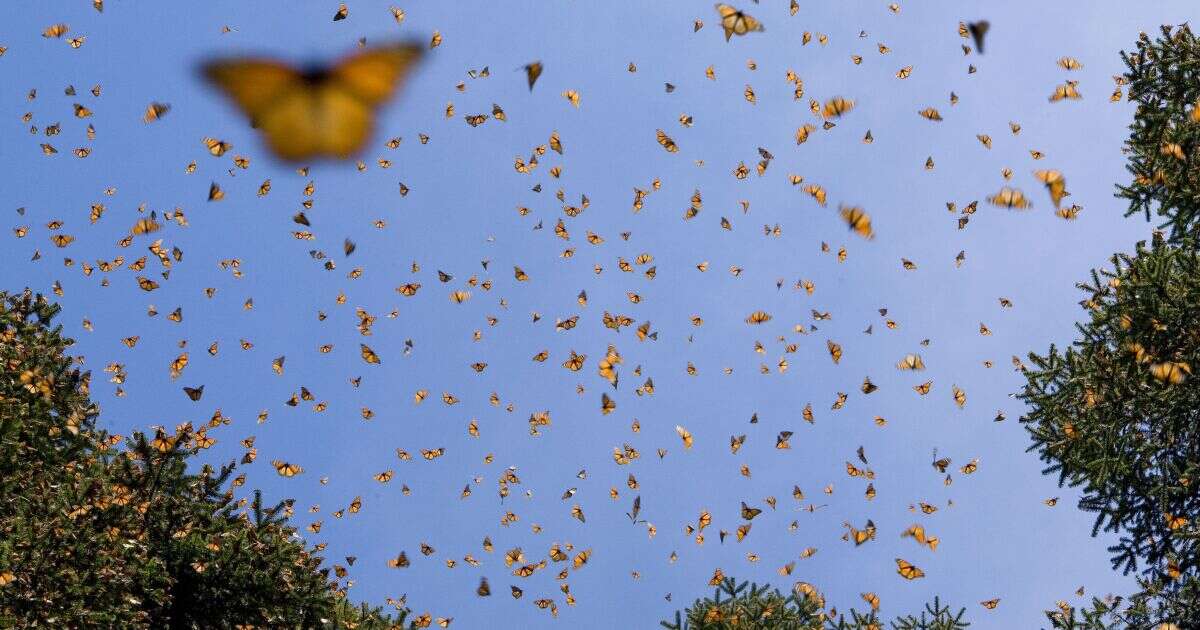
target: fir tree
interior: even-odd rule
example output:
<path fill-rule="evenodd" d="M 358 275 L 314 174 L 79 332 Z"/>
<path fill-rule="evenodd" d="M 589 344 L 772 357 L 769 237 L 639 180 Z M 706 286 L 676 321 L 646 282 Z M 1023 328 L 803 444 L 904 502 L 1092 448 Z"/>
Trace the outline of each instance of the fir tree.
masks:
<path fill-rule="evenodd" d="M 1163 219 L 1150 245 L 1138 243 L 1133 254 L 1115 254 L 1108 268 L 1093 271 L 1090 280 L 1079 285 L 1089 320 L 1077 325 L 1079 337 L 1064 351 L 1052 345 L 1045 355 L 1030 354 L 1033 369 L 1026 371 L 1027 383 L 1021 397 L 1032 409 L 1022 420 L 1032 437 L 1032 446 L 1060 483 L 1084 489 L 1079 508 L 1097 514 L 1092 534 L 1102 531 L 1117 533 L 1120 541 L 1109 549 L 1114 568 L 1138 575 L 1139 590 L 1124 600 L 1094 600 L 1090 609 L 1076 611 L 1063 604 L 1047 615 L 1056 628 L 1149 628 L 1172 623 L 1181 628 L 1200 627 L 1200 432 L 1200 360 L 1200 172 L 1200 43 L 1186 25 L 1176 28 L 1164 26 L 1156 40 L 1142 33 L 1134 53 L 1123 53 L 1130 99 L 1138 104 L 1125 152 L 1133 182 L 1118 187 L 1117 196 L 1129 200 L 1128 213 Z"/>
<path fill-rule="evenodd" d="M 1161 227 L 1168 228 L 1171 242 L 1200 241 L 1200 144 L 1200 42 L 1186 24 L 1176 28 L 1163 26 L 1159 37 L 1153 41 L 1143 32 L 1139 37 L 1134 53 L 1121 53 L 1128 70 L 1123 77 L 1128 83 L 1128 99 L 1138 105 L 1125 151 L 1129 158 L 1127 168 L 1133 176 L 1132 183 L 1118 187 L 1118 196 L 1129 200 L 1127 216 L 1141 212 L 1149 221 L 1153 214 L 1163 218 Z"/>
<path fill-rule="evenodd" d="M 67 353 L 72 343 L 52 321 L 60 308 L 27 291 L 17 296 L 0 292 L 0 627 L 107 628 L 359 628 L 366 630 L 406 627 L 407 609 L 394 619 L 373 608 L 350 606 L 313 551 L 306 548 L 288 522 L 289 502 L 266 506 L 257 492 L 252 502 L 235 498 L 229 483 L 236 464 L 189 471 L 189 459 L 205 445 L 207 427 L 162 428 L 152 437 L 136 433 L 125 442 L 94 427 L 99 410 L 89 399 L 90 373 L 81 372 Z"/>

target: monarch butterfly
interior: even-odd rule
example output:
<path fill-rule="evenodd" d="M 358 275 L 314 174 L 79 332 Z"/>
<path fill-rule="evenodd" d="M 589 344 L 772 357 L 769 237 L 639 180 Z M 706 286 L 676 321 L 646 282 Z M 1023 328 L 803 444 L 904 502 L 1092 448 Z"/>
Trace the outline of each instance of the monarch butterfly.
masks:
<path fill-rule="evenodd" d="M 397 557 L 388 560 L 388 566 L 392 568 L 405 568 L 410 566 L 410 562 L 405 552 L 401 551 Z"/>
<path fill-rule="evenodd" d="M 1189 523 L 1189 519 L 1184 516 L 1174 516 L 1168 513 L 1164 513 L 1164 517 L 1170 530 L 1175 530 L 1184 527 Z"/>
<path fill-rule="evenodd" d="M 676 425 L 675 429 L 682 441 L 685 449 L 690 449 L 693 444 L 693 436 L 689 431 L 680 425 Z"/>
<path fill-rule="evenodd" d="M 1191 373 L 1191 368 L 1189 364 L 1181 361 L 1177 362 L 1166 361 L 1168 362 L 1154 363 L 1150 365 L 1151 374 L 1159 381 L 1171 384 L 1179 384 L 1185 381 Z"/>
<path fill-rule="evenodd" d="M 741 517 L 746 520 L 751 520 L 762 512 L 761 509 L 750 507 L 743 501 L 741 504 Z"/>
<path fill-rule="evenodd" d="M 1074 100 L 1080 100 L 1082 96 L 1077 89 L 1077 82 L 1068 80 L 1066 83 L 1056 86 L 1055 91 L 1049 98 L 1050 103 L 1057 102 L 1065 99 Z"/>
<path fill-rule="evenodd" d="M 523 67 L 525 71 L 529 90 L 531 91 L 538 78 L 540 77 L 544 69 L 543 64 L 539 61 L 535 61 L 527 64 Z"/>
<path fill-rule="evenodd" d="M 1057 64 L 1062 68 L 1066 70 L 1078 70 L 1083 68 L 1083 65 L 1077 59 L 1068 56 L 1064 56 L 1057 61 Z"/>
<path fill-rule="evenodd" d="M 272 463 L 279 475 L 285 477 L 292 477 L 303 472 L 303 468 L 301 466 L 279 460 L 273 460 Z"/>
<path fill-rule="evenodd" d="M 837 365 L 842 357 L 842 347 L 838 344 L 830 340 L 827 340 L 827 349 L 834 363 Z"/>
<path fill-rule="evenodd" d="M 727 4 L 716 4 L 715 7 L 720 15 L 726 41 L 728 42 L 734 34 L 741 36 L 753 31 L 764 31 L 762 24 L 756 19 L 749 15 L 742 12 Z M 697 19 L 697 25 L 702 26 L 702 22 Z M 699 31 L 699 26 L 694 29 Z"/>
<path fill-rule="evenodd" d="M 752 325 L 761 324 L 769 321 L 773 318 L 770 314 L 763 311 L 755 311 L 746 317 L 745 322 Z"/>
<path fill-rule="evenodd" d="M 838 96 L 826 102 L 821 112 L 823 119 L 828 120 L 831 118 L 840 117 L 854 108 L 855 104 L 853 100 L 848 99 Z"/>
<path fill-rule="evenodd" d="M 931 388 L 932 381 L 926 381 L 925 383 L 919 384 L 913 387 L 915 391 L 922 396 L 928 394 Z"/>
<path fill-rule="evenodd" d="M 991 610 L 996 608 L 1001 600 L 998 598 L 982 601 L 979 603 L 986 609 Z"/>
<path fill-rule="evenodd" d="M 823 187 L 815 184 L 810 184 L 804 188 L 804 191 L 809 194 L 823 207 L 826 205 L 827 193 Z"/>
<path fill-rule="evenodd" d="M 562 92 L 562 96 L 567 99 L 570 104 L 576 108 L 580 107 L 580 94 L 575 90 L 568 89 Z"/>
<path fill-rule="evenodd" d="M 602 415 L 607 415 L 616 409 L 616 403 L 608 395 L 607 393 L 602 393 L 601 404 L 601 411 Z"/>
<path fill-rule="evenodd" d="M 904 579 L 911 580 L 924 577 L 925 573 L 920 569 L 907 561 L 896 557 L 897 571 Z"/>
<path fill-rule="evenodd" d="M 148 105 L 143 117 L 143 122 L 148 124 L 149 123 L 159 119 L 171 110 L 171 106 L 166 103 L 153 102 L 149 105 Z"/>
<path fill-rule="evenodd" d="M 903 370 L 924 370 L 925 366 L 921 357 L 919 354 L 908 354 L 897 364 L 897 368 Z"/>
<path fill-rule="evenodd" d="M 70 31 L 70 26 L 64 23 L 57 23 L 59 24 L 54 24 L 48 27 L 43 31 L 42 36 L 46 38 L 60 38 Z"/>
<path fill-rule="evenodd" d="M 984 38 L 990 27 L 989 21 L 980 21 L 967 24 L 967 31 L 973 39 L 976 50 L 982 55 L 984 51 Z"/>
<path fill-rule="evenodd" d="M 71 244 L 75 239 L 72 235 L 55 234 L 50 237 L 54 245 L 60 248 L 64 248 Z"/>
<path fill-rule="evenodd" d="M 391 97 L 406 77 L 422 53 L 415 44 L 403 43 L 373 48 L 353 55 L 330 67 L 299 70 L 277 61 L 251 58 L 238 58 L 214 61 L 203 65 L 202 72 L 207 79 L 226 93 L 263 133 L 270 149 L 283 160 L 296 161 L 323 156 L 344 159 L 359 151 L 369 137 L 376 108 Z"/>
<path fill-rule="evenodd" d="M 360 344 L 360 352 L 363 360 L 369 364 L 380 364 L 381 362 L 380 358 L 370 347 L 365 344 Z"/>
<path fill-rule="evenodd" d="M 657 141 L 668 153 L 675 153 L 679 151 L 679 147 L 672 138 L 670 138 L 663 130 L 659 129 L 656 132 Z"/>
<path fill-rule="evenodd" d="M 987 197 L 987 201 L 995 206 L 1020 209 L 1026 209 L 1032 207 L 1021 190 L 1007 187 L 1004 187 L 995 194 Z"/>
<path fill-rule="evenodd" d="M 871 224 L 870 216 L 858 207 L 843 207 L 840 210 L 840 214 L 851 230 L 863 237 L 869 239 L 873 239 L 873 232 Z"/>
<path fill-rule="evenodd" d="M 952 387 L 953 394 L 953 398 L 956 404 L 960 409 L 964 407 L 966 400 L 966 395 L 964 391 L 959 388 L 954 384 Z"/>
<path fill-rule="evenodd" d="M 933 121 L 942 121 L 943 119 L 939 111 L 936 108 L 928 107 L 919 111 L 918 114 L 927 119 Z"/>
<path fill-rule="evenodd" d="M 190 400 L 194 401 L 198 401 L 202 398 L 204 389 L 204 385 L 202 385 L 197 388 L 183 387 L 183 390 Z"/>
<path fill-rule="evenodd" d="M 1067 194 L 1065 187 L 1065 179 L 1059 171 L 1055 170 L 1038 170 L 1033 173 L 1036 178 L 1044 183 L 1051 197 L 1056 209 L 1060 208 L 1061 201 Z"/>

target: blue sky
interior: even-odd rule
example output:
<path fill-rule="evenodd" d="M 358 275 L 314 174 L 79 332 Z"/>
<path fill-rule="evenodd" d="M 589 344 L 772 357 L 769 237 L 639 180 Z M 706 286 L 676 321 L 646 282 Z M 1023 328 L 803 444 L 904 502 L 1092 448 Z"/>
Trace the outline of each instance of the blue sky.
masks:
<path fill-rule="evenodd" d="M 1126 176 L 1120 149 L 1133 109 L 1107 99 L 1122 68 L 1117 52 L 1143 31 L 1197 16 L 1188 2 L 1015 3 L 904 2 L 896 14 L 884 3 L 802 3 L 796 17 L 778 0 L 743 6 L 767 29 L 726 43 L 710 3 L 415 3 L 398 27 L 384 2 L 351 1 L 349 19 L 331 22 L 337 2 L 153 4 L 108 1 L 102 14 L 85 2 L 28 4 L 10 12 L 0 35 L 0 120 L 8 121 L 0 151 L 8 227 L 29 226 L 27 238 L 2 237 L 0 287 L 44 291 L 61 282 L 64 324 L 94 375 L 102 425 L 114 431 L 208 419 L 217 408 L 234 419 L 203 458 L 214 463 L 241 455 L 240 439 L 254 434 L 259 455 L 245 487 L 295 499 L 298 525 L 321 519 L 329 560 L 355 555 L 353 598 L 375 602 L 405 594 L 416 611 L 454 619 L 454 627 L 554 627 L 532 600 L 552 597 L 571 627 L 651 626 L 702 593 L 713 570 L 786 588 L 799 579 L 815 584 L 839 610 L 863 605 L 860 592 L 877 592 L 887 617 L 913 610 L 935 595 L 967 609 L 977 628 L 1037 627 L 1045 610 L 1083 584 L 1090 593 L 1128 593 L 1133 582 L 1109 571 L 1105 537 L 1090 538 L 1091 520 L 1026 449 L 1010 356 L 1069 342 L 1080 311 L 1073 283 L 1150 232 L 1111 195 Z M 198 78 L 197 65 L 209 57 L 258 52 L 297 62 L 331 60 L 366 41 L 427 40 L 436 28 L 442 35 L 396 101 L 384 107 L 361 173 L 350 163 L 319 163 L 305 177 L 272 159 L 238 113 Z M 148 237 L 118 249 L 143 204 L 156 211 L 183 208 L 189 223 L 156 234 L 185 253 L 164 281 L 152 257 L 147 270 L 163 287 L 143 293 L 128 268 L 84 277 L 79 263 L 147 255 Z M 552 566 L 525 580 L 503 566 L 502 551 L 519 545 L 533 563 L 555 542 L 593 550 L 590 562 L 567 579 L 578 605 L 566 606 Z M 1073 223 L 1057 218 L 1032 169 L 1058 168 L 1082 213 Z M 826 132 L 809 110 L 808 99 L 852 98 L 857 107 Z M 963 57 L 957 23 L 990 19 L 986 54 Z M 605 310 L 652 322 L 658 341 L 637 342 L 632 327 L 617 334 L 600 323 Z M 851 235 L 836 214 L 841 203 L 863 207 L 873 218 L 874 241 Z M 1023 214 L 991 207 L 983 199 L 1007 184 L 1023 189 L 1035 206 Z M 719 543 L 716 529 L 735 530 L 742 501 L 764 509 L 745 541 Z M 876 476 L 873 502 L 844 468 L 861 445 Z M 312 243 L 290 236 L 308 181 L 314 181 Z M 513 171 L 554 130 L 561 136 L 565 155 L 547 152 L 532 175 Z M 615 393 L 595 370 L 609 343 L 625 357 Z M 879 539 L 858 548 L 841 541 L 844 520 L 860 527 L 871 518 Z M 739 160 L 754 168 L 760 146 L 776 156 L 764 177 L 733 178 Z M 87 38 L 79 50 L 39 33 L 58 21 Z M 282 404 L 303 385 L 329 406 L 323 413 Z M 495 283 L 459 306 L 446 299 L 472 276 Z M 915 522 L 942 540 L 935 553 L 898 534 Z M 1067 78 L 1077 79 L 1084 99 L 1050 104 L 1046 98 Z M 45 224 L 57 218 L 77 240 L 62 251 L 50 244 Z M 714 516 L 702 547 L 683 531 L 705 508 Z M 553 193 L 560 188 L 573 206 L 586 193 L 592 205 L 576 218 L 565 218 Z M 653 254 L 656 278 L 617 269 L 643 252 Z M 787 180 L 791 173 L 828 190 L 826 209 Z M 470 128 L 462 114 L 487 112 L 500 103 L 509 118 Z M 496 479 L 512 465 L 523 482 L 501 504 Z M 964 231 L 944 204 L 981 202 Z M 101 369 L 112 361 L 129 372 L 121 399 Z M 896 556 L 922 567 L 928 577 L 909 583 L 895 573 Z M 637 494 L 657 536 L 623 516 Z M 894 363 L 910 351 L 923 354 L 926 373 L 899 372 Z M 305 474 L 285 481 L 268 464 L 276 458 L 301 464 Z M 537 58 L 547 69 L 531 93 L 519 68 Z M 225 158 L 210 158 L 200 141 L 208 135 L 234 144 Z M 953 486 L 931 468 L 933 449 L 953 460 Z M 172 104 L 164 119 L 146 126 L 141 113 L 152 100 Z M 379 318 L 369 339 L 356 332 L 356 306 Z M 191 363 L 176 381 L 167 372 L 184 339 Z M 554 423 L 531 438 L 526 419 L 548 409 Z M 610 453 L 627 442 L 642 458 L 619 467 Z M 572 349 L 589 357 L 578 374 L 559 368 Z M 633 190 L 663 182 L 634 214 Z M 788 68 L 804 79 L 805 99 L 793 101 Z M 690 222 L 681 217 L 699 188 L 704 209 Z M 681 146 L 670 155 L 654 141 L 660 127 Z M 402 298 L 393 288 L 413 281 L 424 285 L 416 297 Z M 338 264 L 327 272 L 308 250 L 321 248 Z M 774 319 L 753 328 L 743 318 L 761 308 Z M 798 346 L 781 375 L 782 337 Z M 364 341 L 383 358 L 367 366 L 358 355 Z M 802 146 L 792 138 L 805 122 L 819 126 Z M 1066 54 L 1085 66 L 1069 74 L 1054 63 Z M 413 562 L 407 570 L 385 565 L 402 549 Z M 227 192 L 221 203 L 205 202 L 212 180 Z M 492 599 L 473 595 L 481 575 L 490 578 Z M 575 330 L 555 332 L 554 321 L 579 314 Z M 696 446 L 683 450 L 675 425 L 690 429 Z M 841 364 L 831 364 L 826 339 L 843 345 Z M 229 174 L 234 154 L 251 157 L 250 168 Z M 773 448 L 782 430 L 794 431 L 790 451 Z M 941 507 L 932 516 L 909 512 L 919 500 Z M 618 403 L 611 415 L 599 414 L 601 391 Z M 89 205 L 106 203 L 105 217 L 90 226 Z M 632 392 L 649 375 L 657 388 L 651 397 Z M 202 385 L 205 397 L 192 403 L 180 387 Z M 930 105 L 945 117 L 935 124 L 916 114 Z M 561 216 L 571 233 L 569 244 L 552 233 Z M 240 257 L 240 280 L 217 263 Z M 357 495 L 361 513 L 333 518 Z M 446 455 L 428 463 L 418 451 L 439 446 Z M 967 392 L 964 410 L 951 400 L 952 384 Z M 881 389 L 867 397 L 858 390 L 866 375 Z M 817 285 L 812 296 L 792 288 L 802 277 Z M 920 398 L 911 386 L 932 378 L 932 393 Z M 71 104 L 84 103 L 95 115 L 76 120 Z M 577 110 L 559 94 L 569 88 L 582 96 Z M 980 470 L 966 477 L 956 470 L 975 457 Z M 829 410 L 838 391 L 850 394 L 843 410 Z M 747 444 L 731 455 L 728 437 L 742 434 Z M 47 139 L 40 130 L 58 120 L 62 135 Z M 371 477 L 389 468 L 396 479 L 382 486 Z M 471 80 L 465 71 L 486 66 L 491 77 Z M 270 370 L 279 355 L 288 357 L 282 377 Z M 346 237 L 358 243 L 351 258 L 340 253 Z M 977 602 L 995 597 L 1003 602 L 989 613 Z M 808 495 L 799 505 L 790 495 L 794 483 Z M 800 419 L 811 401 L 817 422 Z M 791 577 L 775 571 L 796 559 Z M 254 194 L 269 177 L 271 195 Z M 887 330 L 879 308 L 899 325 Z M 814 323 L 812 308 L 833 316 Z"/>

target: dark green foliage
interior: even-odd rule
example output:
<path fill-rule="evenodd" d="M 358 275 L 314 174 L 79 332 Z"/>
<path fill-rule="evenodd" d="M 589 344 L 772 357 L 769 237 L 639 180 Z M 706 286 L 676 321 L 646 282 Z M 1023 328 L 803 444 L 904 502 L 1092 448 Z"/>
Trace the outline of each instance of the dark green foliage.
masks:
<path fill-rule="evenodd" d="M 229 484 L 235 464 L 189 472 L 189 458 L 198 451 L 205 430 L 183 425 L 171 433 L 163 428 L 152 438 L 137 433 L 123 444 L 94 427 L 98 409 L 88 398 L 89 373 L 80 372 L 66 352 L 73 343 L 50 325 L 59 308 L 27 292 L 19 296 L 0 292 L 0 584 L 0 627 L 105 628 L 231 628 L 237 625 L 259 628 L 357 628 L 376 630 L 403 624 L 373 609 L 350 607 L 286 520 L 287 502 L 265 507 L 256 492 L 254 501 L 235 500 Z"/>
<path fill-rule="evenodd" d="M 732 578 L 725 578 L 709 599 L 698 599 L 683 612 L 676 612 L 674 622 L 662 621 L 662 626 L 670 630 L 723 630 L 736 628 L 740 630 L 821 630 L 824 622 L 820 604 L 815 597 L 793 593 L 786 595 L 768 585 L 761 586 L 743 581 L 740 585 Z"/>
<path fill-rule="evenodd" d="M 920 612 L 919 616 L 912 615 L 898 616 L 888 624 L 892 630 L 961 630 L 972 625 L 963 619 L 967 609 L 961 608 L 956 612 L 952 612 L 949 606 L 942 605 L 939 598 L 935 597 L 934 601 L 925 605 L 925 610 Z M 862 612 L 851 610 L 849 620 L 840 614 L 836 620 L 829 620 L 827 630 L 882 630 L 883 626 L 874 611 Z"/>
<path fill-rule="evenodd" d="M 1045 471 L 1058 474 L 1062 483 L 1085 488 L 1080 508 L 1097 513 L 1095 529 L 1123 533 L 1118 545 L 1112 547 L 1114 566 L 1127 572 L 1141 568 L 1152 580 L 1166 578 L 1169 564 L 1173 562 L 1194 578 L 1200 570 L 1200 549 L 1195 522 L 1173 528 L 1168 515 L 1194 519 L 1200 514 L 1200 379 L 1189 378 L 1177 385 L 1154 377 L 1153 368 L 1170 361 L 1200 366 L 1200 259 L 1194 251 L 1172 247 L 1157 239 L 1150 249 L 1140 242 L 1135 255 L 1114 255 L 1112 268 L 1093 272 L 1092 282 L 1081 284 L 1092 321 L 1078 325 L 1082 337 L 1063 353 L 1052 346 L 1047 356 L 1029 355 L 1035 367 L 1026 373 L 1028 382 L 1021 397 L 1033 407 L 1024 421 L 1043 460 L 1051 464 Z"/>
<path fill-rule="evenodd" d="M 1032 409 L 1023 420 L 1032 437 L 1032 447 L 1062 483 L 1084 489 L 1080 509 L 1096 513 L 1093 535 L 1102 530 L 1121 536 L 1111 548 L 1113 567 L 1138 574 L 1139 591 L 1125 599 L 1094 600 L 1088 610 L 1064 608 L 1046 613 L 1055 629 L 1150 628 L 1169 621 L 1183 628 L 1200 627 L 1200 432 L 1200 240 L 1200 110 L 1200 42 L 1186 25 L 1176 28 L 1164 26 L 1157 40 L 1141 34 L 1135 53 L 1121 53 L 1128 67 L 1129 97 L 1139 105 L 1126 146 L 1133 183 L 1118 187 L 1118 196 L 1129 200 L 1128 214 L 1158 215 L 1167 234 L 1156 232 L 1151 246 L 1139 243 L 1134 254 L 1113 256 L 1110 268 L 1093 272 L 1089 282 L 1079 284 L 1090 320 L 1077 325 L 1080 337 L 1064 352 L 1052 346 L 1046 356 L 1030 355 L 1033 366 L 1021 397 Z"/>
<path fill-rule="evenodd" d="M 1124 77 L 1129 81 L 1129 99 L 1139 106 L 1125 147 L 1129 157 L 1128 169 L 1135 179 L 1128 186 L 1119 186 L 1118 196 L 1130 201 L 1128 214 L 1143 213 L 1149 221 L 1153 213 L 1163 218 L 1162 227 L 1169 228 L 1171 241 L 1176 242 L 1186 237 L 1194 241 L 1200 238 L 1200 162 L 1197 157 L 1200 150 L 1200 121 L 1193 116 L 1200 101 L 1200 42 L 1186 24 L 1172 30 L 1169 26 L 1162 26 L 1161 36 L 1153 41 L 1144 33 L 1139 37 L 1136 53 L 1121 53 L 1128 69 Z"/>
<path fill-rule="evenodd" d="M 956 613 L 952 613 L 950 607 L 941 605 L 940 599 L 936 597 L 932 603 L 927 603 L 919 618 L 912 615 L 897 618 L 891 625 L 894 630 L 959 630 L 972 625 L 962 620 L 965 613 L 965 608 L 960 608 Z"/>
<path fill-rule="evenodd" d="M 697 599 L 685 611 L 676 611 L 674 621 L 662 621 L 661 626 L 671 630 L 884 630 L 875 610 L 862 612 L 853 609 L 846 615 L 826 612 L 824 599 L 814 588 L 803 589 L 801 583 L 787 596 L 768 585 L 761 586 L 743 581 L 740 585 L 734 578 L 727 577 L 715 590 L 711 598 Z M 918 617 L 911 615 L 897 618 L 889 624 L 892 630 L 959 630 L 969 627 L 969 623 L 962 621 L 966 609 L 953 613 L 936 598 Z"/>

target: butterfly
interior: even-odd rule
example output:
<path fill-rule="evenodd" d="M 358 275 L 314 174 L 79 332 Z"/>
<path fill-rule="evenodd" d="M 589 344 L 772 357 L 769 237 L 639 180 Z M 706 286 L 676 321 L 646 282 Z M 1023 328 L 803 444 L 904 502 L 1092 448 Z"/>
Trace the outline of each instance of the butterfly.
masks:
<path fill-rule="evenodd" d="M 825 103 L 821 113 L 822 117 L 827 121 L 831 118 L 840 117 L 854 108 L 855 104 L 853 100 L 843 98 L 839 96 L 829 100 Z"/>
<path fill-rule="evenodd" d="M 1074 100 L 1080 100 L 1082 96 L 1077 89 L 1077 82 L 1069 80 L 1066 83 L 1056 86 L 1055 91 L 1049 98 L 1050 103 L 1057 102 L 1065 99 Z"/>
<path fill-rule="evenodd" d="M 234 58 L 209 62 L 201 68 L 205 78 L 226 93 L 262 132 L 270 149 L 283 160 L 299 161 L 317 157 L 348 158 L 360 150 L 370 136 L 376 109 L 391 97 L 403 82 L 421 55 L 421 49 L 414 44 L 403 43 L 373 48 L 350 56 L 331 67 L 299 70 L 281 62 L 254 58 Z"/>
<path fill-rule="evenodd" d="M 679 151 L 678 146 L 673 139 L 668 136 L 663 130 L 659 129 L 656 132 L 657 141 L 668 153 L 675 153 Z"/>
<path fill-rule="evenodd" d="M 298 465 L 278 460 L 273 460 L 272 464 L 280 476 L 288 477 L 292 477 L 303 472 L 303 468 Z"/>
<path fill-rule="evenodd" d="M 685 449 L 690 449 L 693 444 L 693 436 L 687 429 L 679 425 L 676 425 L 675 429 L 683 443 Z"/>
<path fill-rule="evenodd" d="M 1150 372 L 1158 381 L 1170 384 L 1179 384 L 1184 382 L 1191 373 L 1191 368 L 1188 363 L 1180 361 L 1169 361 L 1160 363 L 1154 363 L 1150 365 Z"/>
<path fill-rule="evenodd" d="M 856 207 L 847 207 L 843 206 L 840 210 L 840 215 L 852 231 L 867 239 L 873 239 L 874 234 L 871 225 L 870 216 L 860 208 Z"/>
<path fill-rule="evenodd" d="M 753 311 L 745 320 L 747 324 L 761 324 L 771 320 L 773 318 L 770 314 L 763 311 Z"/>
<path fill-rule="evenodd" d="M 1061 201 L 1067 194 L 1065 187 L 1065 179 L 1059 171 L 1055 170 L 1036 170 L 1033 175 L 1039 180 L 1044 183 L 1051 197 L 1056 209 L 1060 208 Z"/>
<path fill-rule="evenodd" d="M 360 351 L 362 359 L 369 364 L 380 364 L 381 362 L 380 358 L 370 347 L 364 344 L 360 344 Z"/>
<path fill-rule="evenodd" d="M 995 194 L 987 197 L 987 201 L 994 205 L 1011 209 L 1026 209 L 1031 207 L 1023 192 L 1018 189 L 1004 187 Z"/>
<path fill-rule="evenodd" d="M 527 81 L 529 90 L 532 91 L 534 85 L 543 72 L 544 68 L 543 64 L 539 61 L 535 61 L 528 64 L 523 67 L 526 73 Z"/>
<path fill-rule="evenodd" d="M 753 31 L 764 31 L 763 26 L 758 20 L 749 15 L 742 12 L 727 4 L 718 4 L 714 5 L 721 18 L 721 23 L 724 30 L 725 38 L 727 43 L 734 34 L 741 36 Z M 703 25 L 698 20 L 696 24 Z M 695 30 L 699 30 L 698 26 Z"/>
<path fill-rule="evenodd" d="M 982 55 L 984 51 L 984 39 L 990 27 L 990 23 L 984 20 L 967 24 L 967 30 L 973 39 L 977 51 Z"/>
<path fill-rule="evenodd" d="M 920 355 L 914 354 L 908 354 L 897 364 L 897 368 L 903 370 L 924 370 L 925 366 Z"/>
<path fill-rule="evenodd" d="M 907 561 L 900 558 L 896 558 L 895 561 L 897 565 L 897 571 L 904 579 L 911 580 L 924 577 L 925 573 L 920 569 Z"/>

